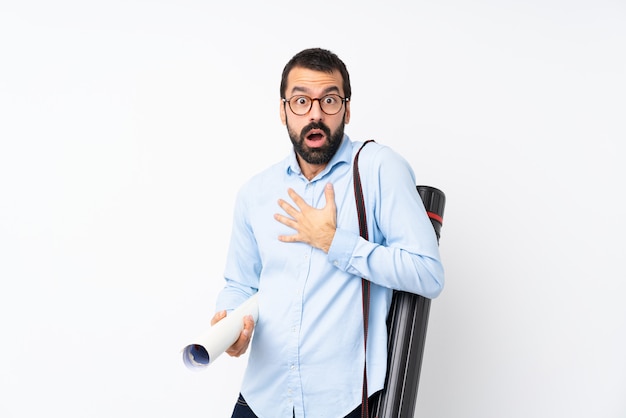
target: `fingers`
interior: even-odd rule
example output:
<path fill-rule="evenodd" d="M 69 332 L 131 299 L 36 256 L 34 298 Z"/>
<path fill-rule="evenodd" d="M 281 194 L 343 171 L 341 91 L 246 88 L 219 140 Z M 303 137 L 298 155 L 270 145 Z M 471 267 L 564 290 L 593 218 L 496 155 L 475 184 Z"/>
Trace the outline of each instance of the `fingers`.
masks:
<path fill-rule="evenodd" d="M 299 196 L 292 188 L 288 188 L 288 194 L 297 206 L 302 210 L 303 206 L 308 206 L 302 197 Z"/>
<path fill-rule="evenodd" d="M 219 311 L 216 313 L 215 314 L 211 320 L 211 326 L 215 325 L 215 324 L 221 320 L 226 317 L 227 313 L 226 310 L 221 310 L 223 311 Z"/>
<path fill-rule="evenodd" d="M 243 328 L 237 340 L 234 344 L 225 351 L 228 355 L 235 357 L 239 357 L 247 351 L 253 332 L 255 325 L 254 318 L 250 315 L 246 315 L 243 319 Z M 228 315 L 226 310 L 216 312 L 211 321 L 211 325 L 214 325 L 223 319 Z"/>
<path fill-rule="evenodd" d="M 327 253 L 336 229 L 336 209 L 334 188 L 331 183 L 327 183 L 324 188 L 324 195 L 326 202 L 324 208 L 318 209 L 311 206 L 292 189 L 288 188 L 288 194 L 300 211 L 282 199 L 278 199 L 278 204 L 285 212 L 285 214 L 275 214 L 274 219 L 295 231 L 295 233 L 290 235 L 279 235 L 278 240 L 282 242 L 303 242 L 323 250 Z"/>
<path fill-rule="evenodd" d="M 293 219 L 280 214 L 274 214 L 274 219 L 287 226 L 293 229 L 297 229 L 296 226 L 297 222 Z"/>
<path fill-rule="evenodd" d="M 291 218 L 296 219 L 301 212 L 310 209 L 314 209 L 309 205 L 308 205 L 304 199 L 300 196 L 291 188 L 288 189 L 288 194 L 300 211 L 299 211 L 283 199 L 278 200 L 279 205 Z M 335 208 L 335 197 L 333 183 L 327 183 L 324 190 L 326 206 L 333 209 Z M 281 222 L 287 225 L 286 216 L 276 215 L 282 219 Z"/>
<path fill-rule="evenodd" d="M 242 330 L 242 334 L 249 339 L 251 338 L 255 325 L 253 317 L 250 315 L 246 315 L 244 318 L 244 329 Z"/>
<path fill-rule="evenodd" d="M 226 351 L 226 353 L 233 357 L 238 357 L 242 355 L 246 352 L 250 342 L 254 328 L 254 321 L 252 316 L 248 315 L 243 318 L 244 327 L 241 332 L 239 337 L 235 343 L 230 347 Z"/>
<path fill-rule="evenodd" d="M 332 184 L 333 183 L 327 183 L 324 191 L 326 203 L 326 207 L 335 210 L 335 199 L 334 188 Z"/>
<path fill-rule="evenodd" d="M 279 199 L 278 204 L 285 212 L 288 216 L 283 215 L 278 213 L 274 215 L 274 219 L 286 226 L 297 231 L 298 229 L 298 221 L 301 216 L 301 212 L 299 211 L 283 199 Z M 293 189 L 289 188 L 288 193 L 296 205 L 302 210 L 303 206 L 308 206 L 306 203 Z M 294 235 L 282 235 L 277 238 L 283 242 L 294 242 L 299 241 L 299 233 Z"/>
<path fill-rule="evenodd" d="M 295 208 L 283 199 L 279 199 L 278 202 L 279 206 L 292 218 L 296 218 L 300 212 Z M 289 188 L 288 193 L 291 198 L 296 205 L 301 210 L 308 205 L 306 203 L 293 189 Z"/>

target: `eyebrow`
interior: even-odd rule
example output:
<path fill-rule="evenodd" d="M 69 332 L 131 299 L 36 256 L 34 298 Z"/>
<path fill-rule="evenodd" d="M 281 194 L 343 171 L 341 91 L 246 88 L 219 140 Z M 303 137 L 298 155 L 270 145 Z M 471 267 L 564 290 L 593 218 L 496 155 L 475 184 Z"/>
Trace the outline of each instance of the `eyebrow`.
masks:
<path fill-rule="evenodd" d="M 309 93 L 310 90 L 305 87 L 294 86 L 291 91 L 291 95 L 298 93 Z M 330 93 L 339 93 L 339 88 L 335 86 L 329 86 L 331 87 L 327 87 L 322 93 L 322 97 Z"/>

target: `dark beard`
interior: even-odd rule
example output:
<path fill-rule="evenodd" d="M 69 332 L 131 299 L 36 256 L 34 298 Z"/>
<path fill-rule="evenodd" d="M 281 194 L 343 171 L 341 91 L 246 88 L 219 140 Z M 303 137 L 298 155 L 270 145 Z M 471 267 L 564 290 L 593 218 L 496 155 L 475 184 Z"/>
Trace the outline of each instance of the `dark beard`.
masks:
<path fill-rule="evenodd" d="M 308 163 L 317 165 L 326 164 L 330 161 L 340 147 L 344 134 L 344 128 L 345 124 L 342 120 L 341 124 L 333 134 L 331 134 L 330 128 L 322 122 L 313 122 L 303 128 L 299 135 L 292 131 L 287 124 L 288 133 L 295 151 L 302 159 Z M 328 142 L 323 147 L 312 149 L 304 144 L 305 138 L 308 132 L 313 129 L 319 129 L 323 131 L 328 139 Z"/>

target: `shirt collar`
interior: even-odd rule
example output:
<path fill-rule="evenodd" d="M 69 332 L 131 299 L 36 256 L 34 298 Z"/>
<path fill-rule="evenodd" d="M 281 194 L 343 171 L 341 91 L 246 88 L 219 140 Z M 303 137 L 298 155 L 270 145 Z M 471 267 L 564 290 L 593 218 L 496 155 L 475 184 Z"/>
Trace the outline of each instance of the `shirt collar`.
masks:
<path fill-rule="evenodd" d="M 352 154 L 352 143 L 347 135 L 344 134 L 341 145 L 326 167 L 324 169 L 316 178 L 320 178 L 324 176 L 336 166 L 343 163 L 351 164 Z M 293 147 L 285 161 L 285 167 L 287 175 L 302 175 L 301 169 L 298 163 Z"/>

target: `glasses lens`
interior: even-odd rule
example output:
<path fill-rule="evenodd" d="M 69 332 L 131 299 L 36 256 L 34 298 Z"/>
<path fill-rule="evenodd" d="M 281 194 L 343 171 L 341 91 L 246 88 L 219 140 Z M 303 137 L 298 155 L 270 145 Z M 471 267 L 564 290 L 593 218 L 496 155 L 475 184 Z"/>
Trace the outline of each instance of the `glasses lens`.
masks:
<path fill-rule="evenodd" d="M 313 101 L 318 101 L 322 111 L 329 115 L 333 115 L 339 112 L 342 108 L 344 99 L 340 96 L 335 94 L 330 94 L 318 99 L 313 99 L 307 96 L 295 96 L 288 100 L 291 111 L 295 114 L 301 116 L 306 115 L 311 109 Z"/>
<path fill-rule="evenodd" d="M 304 96 L 293 96 L 289 101 L 289 105 L 293 113 L 297 115 L 304 115 L 310 111 L 312 101 L 310 97 Z"/>
<path fill-rule="evenodd" d="M 321 108 L 326 114 L 333 115 L 340 111 L 343 104 L 342 98 L 340 96 L 333 94 L 322 97 L 319 101 Z"/>

